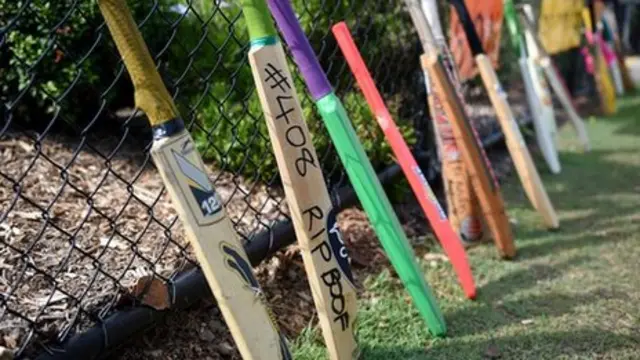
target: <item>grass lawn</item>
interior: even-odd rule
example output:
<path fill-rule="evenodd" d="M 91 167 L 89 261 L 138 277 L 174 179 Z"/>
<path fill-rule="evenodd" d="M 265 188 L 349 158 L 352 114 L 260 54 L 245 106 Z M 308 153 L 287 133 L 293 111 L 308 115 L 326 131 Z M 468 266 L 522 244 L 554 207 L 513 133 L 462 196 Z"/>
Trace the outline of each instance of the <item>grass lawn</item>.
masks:
<path fill-rule="evenodd" d="M 516 174 L 512 173 L 503 186 L 509 215 L 517 221 L 514 230 L 517 239 L 518 257 L 512 261 L 498 261 L 493 244 L 472 249 L 469 254 L 479 291 L 477 301 L 465 301 L 448 263 L 434 260 L 422 261 L 428 280 L 436 294 L 448 326 L 448 337 L 441 339 L 432 338 L 397 280 L 386 272 L 370 276 L 364 284 L 368 296 L 360 301 L 358 337 L 366 360 L 421 359 L 640 359 L 640 193 L 640 97 L 620 98 L 618 115 L 612 117 L 586 119 L 593 146 L 591 153 L 582 153 L 570 123 L 561 130 L 561 159 L 563 170 L 559 175 L 551 175 L 540 160 L 538 164 L 549 194 L 560 216 L 561 229 L 554 232 L 544 231 L 539 216 L 533 211 L 520 187 Z M 325 351 L 316 330 L 308 329 L 294 342 L 296 359 L 326 359 Z"/>

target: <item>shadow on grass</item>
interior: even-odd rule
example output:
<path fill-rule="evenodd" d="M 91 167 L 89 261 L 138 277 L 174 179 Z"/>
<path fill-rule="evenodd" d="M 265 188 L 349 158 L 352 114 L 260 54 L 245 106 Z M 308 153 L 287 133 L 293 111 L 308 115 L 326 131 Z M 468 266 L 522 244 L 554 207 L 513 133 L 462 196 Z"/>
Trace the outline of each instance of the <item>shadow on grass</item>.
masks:
<path fill-rule="evenodd" d="M 416 346 L 410 347 L 389 346 L 379 345 L 369 345 L 367 344 L 363 346 L 361 360 L 401 360 L 419 360 L 426 359 L 427 357 L 425 348 Z"/>
<path fill-rule="evenodd" d="M 590 262 L 592 258 L 589 256 L 583 255 L 574 257 L 563 262 L 551 265 L 541 264 L 532 264 L 523 269 L 512 271 L 482 286 L 479 290 L 478 297 L 478 301 L 492 302 L 504 298 L 505 294 L 513 293 L 517 291 L 527 290 L 534 287 L 543 281 L 551 281 L 563 275 L 567 270 Z"/>
<path fill-rule="evenodd" d="M 449 330 L 448 336 L 453 337 L 471 335 L 486 332 L 491 333 L 502 327 L 520 323 L 520 321 L 541 316 L 561 316 L 572 311 L 577 306 L 583 305 L 597 300 L 601 293 L 583 294 L 553 292 L 519 298 L 512 300 L 504 300 L 509 295 L 533 288 L 542 282 L 551 281 L 559 277 L 570 268 L 590 262 L 590 256 L 579 256 L 553 266 L 534 264 L 525 269 L 511 272 L 481 287 L 478 298 L 466 306 L 445 314 Z"/>
<path fill-rule="evenodd" d="M 436 343 L 427 350 L 422 358 L 431 360 L 444 359 L 450 360 L 461 359 L 467 360 L 478 359 L 535 359 L 580 358 L 601 358 L 632 359 L 638 348 L 638 339 L 629 336 L 621 335 L 606 331 L 590 330 L 578 330 L 574 331 L 552 331 L 531 333 L 531 332 L 510 336 L 476 339 L 465 341 L 445 341 Z M 618 353 L 620 357 L 603 357 L 598 355 L 606 352 L 607 354 Z M 372 357 L 372 359 L 388 359 L 383 357 Z"/>
<path fill-rule="evenodd" d="M 640 101 L 636 99 L 627 99 L 621 106 L 617 115 L 606 119 L 599 119 L 595 125 L 591 127 L 592 141 L 595 145 L 593 150 L 587 153 L 563 152 L 561 158 L 563 169 L 560 175 L 543 176 L 547 191 L 556 209 L 561 215 L 561 227 L 558 231 L 549 232 L 539 226 L 534 226 L 516 230 L 518 241 L 519 260 L 536 258 L 565 250 L 599 245 L 612 241 L 626 241 L 638 230 L 637 226 L 630 226 L 628 216 L 639 213 L 638 202 L 626 201 L 639 194 L 637 181 L 640 173 L 640 161 L 634 160 L 640 157 L 640 123 L 634 115 L 640 110 Z M 510 199 L 516 199 L 516 205 L 526 208 L 531 208 L 518 187 L 512 186 L 506 190 Z"/>
<path fill-rule="evenodd" d="M 632 359 L 638 348 L 638 339 L 629 336 L 621 335 L 606 331 L 588 330 L 576 331 L 552 331 L 540 333 L 528 333 L 510 336 L 481 338 L 461 341 L 457 339 L 450 338 L 442 340 L 437 340 L 423 348 L 415 346 L 409 347 L 374 345 L 366 345 L 362 347 L 363 353 L 361 359 L 372 360 L 441 360 L 506 359 L 556 359 L 563 356 L 597 358 L 597 354 L 615 352 L 621 354 L 619 358 Z"/>
<path fill-rule="evenodd" d="M 633 135 L 640 136 L 640 127 L 638 123 L 638 109 L 640 106 L 640 100 L 637 96 L 627 96 L 622 99 L 623 105 L 619 107 L 618 112 L 613 117 L 606 119 L 608 120 L 615 121 L 623 123 L 621 127 L 616 130 L 615 134 L 622 135 Z"/>

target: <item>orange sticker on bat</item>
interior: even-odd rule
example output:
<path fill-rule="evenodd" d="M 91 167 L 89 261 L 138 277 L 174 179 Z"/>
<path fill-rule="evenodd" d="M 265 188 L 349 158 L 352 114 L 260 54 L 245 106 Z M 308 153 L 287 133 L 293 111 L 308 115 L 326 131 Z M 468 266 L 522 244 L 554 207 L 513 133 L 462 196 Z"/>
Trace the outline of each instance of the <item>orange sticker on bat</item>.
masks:
<path fill-rule="evenodd" d="M 503 19 L 503 5 L 502 0 L 465 0 L 466 6 L 473 21 L 484 50 L 491 60 L 494 69 L 498 69 L 499 52 Z M 474 77 L 478 74 L 478 70 L 475 65 L 475 61 L 468 43 L 463 27 L 455 10 L 451 7 L 450 16 L 450 49 L 459 72 L 460 81 L 464 81 Z"/>

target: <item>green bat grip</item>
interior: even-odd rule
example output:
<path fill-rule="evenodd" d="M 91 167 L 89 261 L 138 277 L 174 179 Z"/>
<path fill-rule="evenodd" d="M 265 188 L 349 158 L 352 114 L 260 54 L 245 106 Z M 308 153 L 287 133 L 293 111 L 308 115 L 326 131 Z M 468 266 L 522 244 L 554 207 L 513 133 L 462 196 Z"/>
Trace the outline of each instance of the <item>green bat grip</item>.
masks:
<path fill-rule="evenodd" d="M 522 33 L 513 0 L 504 0 L 504 17 L 510 33 L 512 45 L 514 46 L 515 50 L 521 52 L 524 46 L 522 38 Z"/>
<path fill-rule="evenodd" d="M 157 70 L 148 49 L 124 0 L 98 0 L 98 4 L 120 54 L 129 73 L 134 86 L 136 106 L 146 113 L 152 126 L 156 126 L 178 117 L 178 111 Z"/>
<path fill-rule="evenodd" d="M 340 101 L 333 92 L 318 100 L 316 104 L 332 139 L 353 187 L 370 221 L 373 226 L 390 261 L 413 299 L 416 306 L 426 322 L 432 334 L 438 336 L 446 334 L 446 325 L 435 299 L 415 259 L 415 255 L 409 243 L 389 201 L 360 143 L 343 106 Z"/>
<path fill-rule="evenodd" d="M 254 41 L 258 39 L 270 37 L 275 37 L 277 33 L 269 12 L 268 6 L 264 0 L 241 0 L 241 4 L 249 32 L 250 40 Z"/>

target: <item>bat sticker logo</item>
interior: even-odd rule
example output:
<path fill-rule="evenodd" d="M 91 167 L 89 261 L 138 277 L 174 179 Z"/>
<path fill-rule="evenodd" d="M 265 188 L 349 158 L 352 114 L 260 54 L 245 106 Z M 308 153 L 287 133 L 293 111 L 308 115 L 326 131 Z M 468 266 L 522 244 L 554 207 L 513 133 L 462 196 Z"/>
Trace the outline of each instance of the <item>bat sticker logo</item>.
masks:
<path fill-rule="evenodd" d="M 507 94 L 500 83 L 499 82 L 494 85 L 496 92 L 498 96 L 504 99 L 507 99 Z"/>
<path fill-rule="evenodd" d="M 433 94 L 433 90 L 430 77 L 429 76 L 428 71 L 425 69 L 423 72 L 424 77 L 425 87 L 427 95 L 429 95 Z"/>
<path fill-rule="evenodd" d="M 354 285 L 354 281 L 351 269 L 348 251 L 346 247 L 337 223 L 337 217 L 335 212 L 332 208 L 327 215 L 327 224 L 326 229 L 327 229 L 330 246 L 340 268 L 350 282 Z"/>
<path fill-rule="evenodd" d="M 433 204 L 437 210 L 441 220 L 446 220 L 446 214 L 440 205 L 432 190 L 430 188 L 427 180 L 424 175 L 419 166 L 415 165 L 413 168 L 414 173 L 417 175 L 427 193 L 428 198 Z"/>
<path fill-rule="evenodd" d="M 252 268 L 249 262 L 242 256 L 238 250 L 229 244 L 223 242 L 221 245 L 222 252 L 223 250 L 226 265 L 234 271 L 242 280 L 245 284 L 254 294 L 257 299 L 264 304 L 271 322 L 279 336 L 281 355 L 281 360 L 293 360 L 292 356 L 289 350 L 284 337 L 275 327 L 276 322 L 274 317 L 269 308 L 259 284 L 252 271 Z"/>
<path fill-rule="evenodd" d="M 173 156 L 181 172 L 187 179 L 187 184 L 191 192 L 199 206 L 203 216 L 207 217 L 215 214 L 221 211 L 222 205 L 218 199 L 211 183 L 205 171 L 191 161 L 185 156 L 176 151 L 172 151 Z"/>

